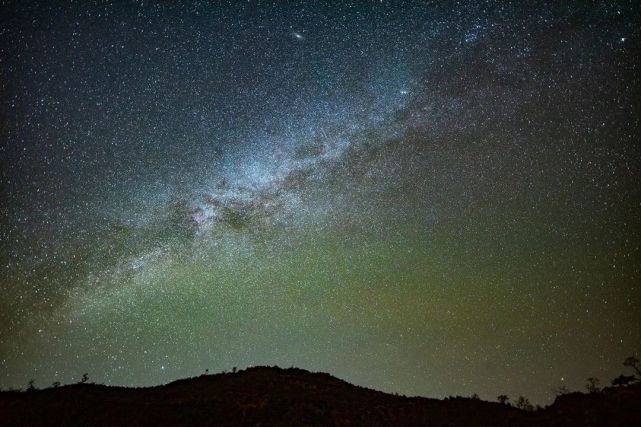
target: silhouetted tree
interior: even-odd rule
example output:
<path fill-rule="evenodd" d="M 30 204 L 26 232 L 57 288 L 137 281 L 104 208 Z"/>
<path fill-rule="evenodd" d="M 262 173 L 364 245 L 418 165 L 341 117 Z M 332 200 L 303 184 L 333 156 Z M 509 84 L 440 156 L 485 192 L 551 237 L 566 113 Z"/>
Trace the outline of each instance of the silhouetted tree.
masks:
<path fill-rule="evenodd" d="M 589 393 L 599 393 L 601 390 L 599 386 L 600 381 L 598 379 L 594 377 L 589 377 L 591 378 L 587 378 L 587 381 L 586 388 Z"/>
<path fill-rule="evenodd" d="M 56 388 L 60 386 L 60 382 L 59 381 L 55 381 L 52 383 L 52 387 L 55 388 Z"/>
<path fill-rule="evenodd" d="M 530 411 L 534 410 L 534 409 L 533 405 L 529 402 L 529 399 L 528 399 L 523 396 L 519 396 L 519 397 L 516 403 L 516 407 L 525 410 Z"/>
<path fill-rule="evenodd" d="M 635 381 L 636 379 L 633 375 L 631 376 L 621 375 L 612 380 L 612 385 L 615 386 L 626 386 L 631 383 Z"/>
<path fill-rule="evenodd" d="M 83 373 L 82 377 L 80 382 L 83 383 L 83 384 L 88 382 L 88 373 Z"/>
<path fill-rule="evenodd" d="M 502 404 L 508 404 L 509 398 L 507 395 L 502 394 L 497 397 L 498 402 Z"/>
<path fill-rule="evenodd" d="M 631 357 L 627 357 L 623 363 L 624 366 L 630 367 L 635 370 L 636 374 L 641 378 L 641 367 L 639 359 L 634 356 L 629 356 Z"/>

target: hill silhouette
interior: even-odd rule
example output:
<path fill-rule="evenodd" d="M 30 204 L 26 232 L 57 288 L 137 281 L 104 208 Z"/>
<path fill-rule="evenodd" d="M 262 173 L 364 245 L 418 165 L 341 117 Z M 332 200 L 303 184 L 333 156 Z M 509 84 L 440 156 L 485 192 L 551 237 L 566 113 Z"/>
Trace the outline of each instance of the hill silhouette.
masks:
<path fill-rule="evenodd" d="M 208 425 L 369 425 L 494 426 L 622 426 L 641 425 L 641 384 L 610 388 L 594 394 L 572 393 L 558 397 L 552 405 L 536 411 L 525 411 L 508 405 L 471 398 L 456 397 L 443 400 L 393 395 L 353 385 L 324 373 L 313 373 L 297 368 L 257 367 L 230 374 L 205 375 L 148 388 L 125 388 L 83 383 L 42 390 L 0 392 L 0 425 L 5 426 L 86 426 L 125 425 L 129 426 Z"/>

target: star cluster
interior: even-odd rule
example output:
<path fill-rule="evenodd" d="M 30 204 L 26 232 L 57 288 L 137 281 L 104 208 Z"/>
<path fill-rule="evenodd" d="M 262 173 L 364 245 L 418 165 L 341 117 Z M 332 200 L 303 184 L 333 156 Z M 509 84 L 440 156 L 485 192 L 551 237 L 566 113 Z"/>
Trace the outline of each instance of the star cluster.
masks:
<path fill-rule="evenodd" d="M 0 387 L 75 382 L 87 371 L 92 380 L 106 384 L 150 385 L 192 375 L 254 365 L 296 366 L 330 373 L 357 384 L 387 391 L 436 397 L 477 393 L 487 400 L 504 393 L 547 403 L 555 386 L 582 387 L 586 377 L 614 378 L 624 357 L 641 350 L 641 186 L 639 21 L 641 9 L 635 2 L 336 2 L 312 1 L 123 2 L 111 1 L 70 3 L 0 2 Z"/>

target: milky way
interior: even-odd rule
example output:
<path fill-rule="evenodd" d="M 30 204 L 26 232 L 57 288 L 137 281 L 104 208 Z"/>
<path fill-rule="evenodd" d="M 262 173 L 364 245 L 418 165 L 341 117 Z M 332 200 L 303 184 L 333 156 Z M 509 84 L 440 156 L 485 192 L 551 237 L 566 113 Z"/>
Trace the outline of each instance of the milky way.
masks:
<path fill-rule="evenodd" d="M 85 371 L 94 382 L 146 386 L 184 377 L 256 365 L 294 366 L 330 373 L 354 383 L 387 391 L 436 397 L 477 393 L 483 398 L 526 395 L 536 402 L 549 402 L 555 387 L 583 388 L 586 377 L 599 377 L 604 384 L 623 371 L 622 359 L 641 350 L 641 183 L 639 26 L 641 9 L 635 2 L 368 2 L 190 2 L 186 4 L 135 2 L 81 2 L 77 4 L 8 1 L 0 4 L 0 152 L 1 166 L 0 387 L 23 387 L 33 378 L 38 386 L 78 381 Z"/>

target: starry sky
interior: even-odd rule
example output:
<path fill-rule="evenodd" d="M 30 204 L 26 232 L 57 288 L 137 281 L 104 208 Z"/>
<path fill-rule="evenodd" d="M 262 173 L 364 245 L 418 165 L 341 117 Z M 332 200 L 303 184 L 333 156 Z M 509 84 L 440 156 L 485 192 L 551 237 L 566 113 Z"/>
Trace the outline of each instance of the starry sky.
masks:
<path fill-rule="evenodd" d="M 483 398 L 525 395 L 534 402 L 549 403 L 557 386 L 580 389 L 590 375 L 607 382 L 624 371 L 622 359 L 641 350 L 641 73 L 639 53 L 641 6 L 635 1 L 522 2 L 262 1 L 173 2 L 129 1 L 0 1 L 0 388 L 24 387 L 32 377 L 38 386 L 77 382 L 85 371 L 97 383 L 149 386 L 188 376 L 258 365 L 294 366 L 329 373 L 356 384 L 403 394 L 436 397 L 477 393 Z"/>

